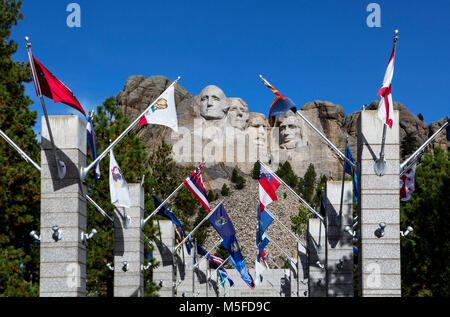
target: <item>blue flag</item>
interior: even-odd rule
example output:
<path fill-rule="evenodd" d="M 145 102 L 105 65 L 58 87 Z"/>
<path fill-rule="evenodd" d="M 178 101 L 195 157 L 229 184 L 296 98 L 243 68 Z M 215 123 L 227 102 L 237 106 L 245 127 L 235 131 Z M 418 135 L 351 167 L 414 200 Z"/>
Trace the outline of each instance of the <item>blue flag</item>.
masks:
<path fill-rule="evenodd" d="M 157 214 L 170 220 L 177 226 L 181 229 L 180 238 L 183 240 L 186 236 L 184 229 L 184 228 L 180 222 L 176 217 L 174 214 L 167 206 L 163 205 L 157 213 Z M 191 250 L 193 246 L 191 240 L 187 239 L 185 243 L 185 244 L 188 254 L 190 254 L 190 250 Z M 153 197 L 155 208 L 159 207 L 162 203 L 157 196 L 153 195 L 152 194 Z"/>
<path fill-rule="evenodd" d="M 255 287 L 255 284 L 253 279 L 248 270 L 244 258 L 242 261 L 236 262 L 230 257 L 230 261 L 239 273 L 244 282 L 252 289 L 256 288 Z"/>
<path fill-rule="evenodd" d="M 351 166 L 346 161 L 344 169 L 345 173 L 346 173 L 352 176 L 354 180 L 353 184 L 354 186 L 354 192 L 355 202 L 358 203 L 357 192 L 357 174 L 353 172 L 353 170 Z M 354 163 L 354 160 L 352 156 L 350 148 L 347 143 L 346 150 L 346 156 L 350 161 Z"/>
<path fill-rule="evenodd" d="M 233 234 L 223 239 L 222 244 L 228 251 L 230 254 L 231 258 L 233 258 L 233 260 L 237 262 L 242 260 L 243 256 L 242 256 L 238 242 L 235 235 Z"/>
<path fill-rule="evenodd" d="M 220 204 L 220 205 L 209 218 L 208 220 L 210 223 L 215 229 L 223 240 L 229 236 L 234 235 L 236 233 L 233 225 L 230 218 L 227 213 L 223 206 L 223 204 Z"/>
<path fill-rule="evenodd" d="M 273 222 L 274 219 L 272 217 L 265 209 L 263 209 L 263 213 L 260 212 L 260 206 L 258 206 L 258 212 L 257 216 L 258 220 L 258 229 L 256 237 L 256 244 L 258 248 L 258 253 L 257 258 L 259 262 L 262 255 L 263 259 L 265 257 L 265 253 L 263 253 L 264 248 L 267 244 L 269 241 L 265 236 L 264 234 L 269 225 Z"/>
<path fill-rule="evenodd" d="M 446 128 L 446 137 L 447 141 L 450 141 L 450 119 L 448 120 L 449 124 Z"/>
<path fill-rule="evenodd" d="M 95 136 L 93 122 L 93 117 L 89 115 L 88 122 L 86 127 L 87 133 L 87 142 L 88 144 L 93 157 L 93 160 L 97 159 L 97 154 L 95 142 Z M 97 182 L 100 177 L 100 170 L 98 161 L 95 165 L 95 182 L 97 185 Z"/>
<path fill-rule="evenodd" d="M 322 216 L 322 217 L 326 217 L 326 204 L 324 199 L 322 195 L 321 198 L 321 203 L 320 212 Z"/>

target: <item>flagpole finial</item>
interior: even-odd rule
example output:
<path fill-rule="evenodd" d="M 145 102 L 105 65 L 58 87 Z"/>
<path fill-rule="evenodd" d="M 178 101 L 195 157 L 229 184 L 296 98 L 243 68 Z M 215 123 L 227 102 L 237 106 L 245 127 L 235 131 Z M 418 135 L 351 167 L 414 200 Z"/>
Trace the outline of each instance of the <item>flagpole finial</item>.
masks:
<path fill-rule="evenodd" d="M 29 43 L 29 38 L 27 35 L 25 38 L 27 48 L 28 47 L 32 46 L 31 45 L 30 41 Z"/>
<path fill-rule="evenodd" d="M 181 76 L 178 76 L 177 79 L 177 81 L 181 80 Z"/>
<path fill-rule="evenodd" d="M 399 37 L 398 38 L 399 30 L 397 29 L 395 29 L 394 34 L 394 42 L 396 42 L 397 41 Z"/>

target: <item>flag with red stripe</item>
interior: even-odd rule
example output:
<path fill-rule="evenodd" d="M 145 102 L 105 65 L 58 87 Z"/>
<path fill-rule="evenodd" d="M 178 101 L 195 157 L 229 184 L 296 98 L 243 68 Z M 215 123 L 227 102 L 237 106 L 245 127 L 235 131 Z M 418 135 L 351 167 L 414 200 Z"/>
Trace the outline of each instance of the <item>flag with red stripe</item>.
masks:
<path fill-rule="evenodd" d="M 377 96 L 380 96 L 380 99 L 378 107 L 378 117 L 387 125 L 392 129 L 393 121 L 393 104 L 391 91 L 391 87 L 394 70 L 394 62 L 396 45 L 394 41 L 394 45 L 385 74 L 382 86 L 378 92 Z"/>
<path fill-rule="evenodd" d="M 259 182 L 259 190 L 260 210 L 261 214 L 263 212 L 265 207 L 272 202 L 278 200 L 275 192 L 280 185 L 280 182 L 269 172 L 265 169 L 263 165 L 261 165 L 260 175 Z"/>
<path fill-rule="evenodd" d="M 269 122 L 270 126 L 274 126 L 276 116 L 281 115 L 279 114 L 284 114 L 288 111 L 291 110 L 296 113 L 297 109 L 295 105 L 291 99 L 283 95 L 265 80 L 266 79 L 261 78 L 263 82 L 276 96 L 271 105 L 269 112 Z"/>
<path fill-rule="evenodd" d="M 201 163 L 193 172 L 184 182 L 184 184 L 188 189 L 196 198 L 209 214 L 210 211 L 209 202 L 208 203 L 206 192 L 202 178 L 201 171 L 202 166 L 203 167 L 204 163 Z"/>

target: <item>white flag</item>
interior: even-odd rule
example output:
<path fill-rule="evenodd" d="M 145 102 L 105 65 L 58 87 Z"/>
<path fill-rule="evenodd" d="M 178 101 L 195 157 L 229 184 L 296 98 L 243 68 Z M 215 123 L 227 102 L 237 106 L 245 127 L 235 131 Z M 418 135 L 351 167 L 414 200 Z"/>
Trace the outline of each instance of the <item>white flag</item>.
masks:
<path fill-rule="evenodd" d="M 393 103 L 391 91 L 391 87 L 394 70 L 395 44 L 394 45 L 388 65 L 385 74 L 382 86 L 378 93 L 381 98 L 380 99 L 378 107 L 378 117 L 387 125 L 392 129 L 393 121 Z"/>
<path fill-rule="evenodd" d="M 115 159 L 112 148 L 110 151 L 110 162 L 109 177 L 110 187 L 111 203 L 118 207 L 122 207 L 129 208 L 131 204 L 130 201 L 130 197 L 128 185 Z"/>
<path fill-rule="evenodd" d="M 256 260 L 255 265 L 255 276 L 256 274 L 255 282 L 255 286 L 256 286 L 260 285 L 263 279 L 262 273 L 266 268 L 266 267 Z"/>
<path fill-rule="evenodd" d="M 416 163 L 414 163 L 400 178 L 400 197 L 401 201 L 406 201 L 410 199 L 411 195 L 415 189 L 415 183 L 414 179 L 415 177 Z"/>
<path fill-rule="evenodd" d="M 174 91 L 174 85 L 172 85 L 160 96 L 155 104 L 147 111 L 144 114 L 139 122 L 140 125 L 153 124 L 163 125 L 168 127 L 178 133 L 178 124 L 176 108 L 175 104 Z"/>

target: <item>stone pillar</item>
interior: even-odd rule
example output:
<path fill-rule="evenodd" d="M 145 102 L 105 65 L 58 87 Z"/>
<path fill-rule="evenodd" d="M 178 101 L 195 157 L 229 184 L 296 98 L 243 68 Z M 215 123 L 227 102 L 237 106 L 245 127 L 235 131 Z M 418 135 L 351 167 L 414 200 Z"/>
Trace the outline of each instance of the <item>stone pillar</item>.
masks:
<path fill-rule="evenodd" d="M 308 283 L 309 270 L 307 258 L 307 252 L 306 248 L 302 245 L 298 243 L 297 258 L 298 263 L 297 268 L 298 278 L 298 282 L 296 281 L 294 282 L 297 288 L 297 296 L 300 297 L 308 297 Z"/>
<path fill-rule="evenodd" d="M 308 257 L 309 277 L 308 281 L 309 291 L 308 290 L 309 297 L 327 297 L 326 272 L 326 267 L 327 263 L 326 254 L 326 237 L 325 226 L 319 218 L 310 218 L 308 221 Z"/>
<path fill-rule="evenodd" d="M 193 249 L 191 250 L 191 254 L 189 255 L 185 246 L 185 243 L 178 249 L 182 250 L 178 253 L 178 251 L 175 256 L 177 277 L 176 278 L 177 283 L 176 296 L 179 297 L 193 297 L 193 277 L 194 279 L 193 270 Z M 196 280 L 196 285 L 194 285 L 194 288 L 200 288 L 199 284 Z M 196 289 L 195 292 L 199 291 L 201 290 Z"/>
<path fill-rule="evenodd" d="M 42 123 L 41 168 L 41 221 L 40 234 L 41 238 L 40 249 L 40 297 L 81 297 L 86 295 L 86 246 L 81 241 L 81 233 L 86 231 L 86 200 L 84 195 L 85 189 L 80 180 L 79 172 L 81 167 L 86 165 L 86 126 L 78 116 L 70 115 L 68 116 L 53 116 L 49 117 L 50 124 L 59 156 L 66 166 L 66 176 L 61 180 L 59 179 L 49 135 L 46 124 L 45 117 L 40 118 Z M 53 226 L 58 226 L 62 238 L 57 241 L 53 238 Z"/>
<path fill-rule="evenodd" d="M 343 231 L 346 226 L 353 227 L 353 185 L 352 181 L 344 181 L 342 208 L 342 216 L 340 221 L 339 218 L 341 203 L 342 181 L 328 181 L 326 187 L 326 209 L 328 232 L 327 240 L 328 278 L 328 296 L 353 296 L 353 238 L 347 233 Z"/>
<path fill-rule="evenodd" d="M 158 267 L 153 270 L 153 281 L 161 287 L 158 292 L 161 297 L 173 297 L 173 283 L 175 280 L 174 264 L 172 251 L 175 246 L 174 243 L 175 237 L 173 227 L 173 223 L 169 220 L 154 220 L 154 226 L 159 224 L 160 234 L 155 241 L 155 248 L 153 252 L 155 260 L 159 263 Z"/>
<path fill-rule="evenodd" d="M 386 170 L 384 176 L 377 176 L 374 171 L 374 160 L 380 154 L 383 125 L 382 121 L 377 118 L 377 111 L 367 111 L 361 111 L 358 123 L 358 161 L 360 165 L 359 185 L 360 201 L 358 205 L 360 229 L 358 255 L 358 267 L 360 271 L 359 290 L 361 296 L 401 296 L 400 260 L 399 189 L 399 115 L 397 109 L 393 115 L 393 125 L 392 129 L 387 128 L 385 147 Z M 377 237 L 380 222 L 386 223 L 383 237 Z"/>
<path fill-rule="evenodd" d="M 144 277 L 142 266 L 144 263 L 144 234 L 141 228 L 141 221 L 144 215 L 144 189 L 138 184 L 129 184 L 130 200 L 131 203 L 130 208 L 126 208 L 126 213 L 129 217 L 129 225 L 126 227 L 123 208 L 116 208 L 114 211 L 114 275 L 114 297 L 144 297 Z M 124 266 L 124 261 L 128 262 L 128 271 Z"/>

